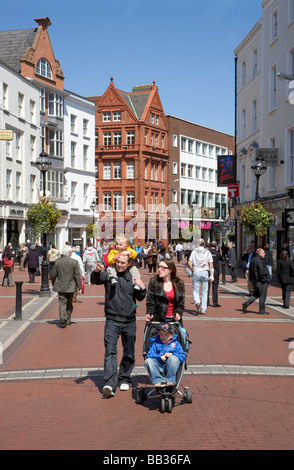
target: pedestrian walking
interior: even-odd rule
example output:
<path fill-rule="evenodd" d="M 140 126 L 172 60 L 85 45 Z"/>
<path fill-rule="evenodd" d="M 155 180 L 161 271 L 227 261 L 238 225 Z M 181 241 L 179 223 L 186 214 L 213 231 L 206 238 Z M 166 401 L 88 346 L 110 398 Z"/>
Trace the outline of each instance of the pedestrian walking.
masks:
<path fill-rule="evenodd" d="M 49 264 L 49 276 L 51 280 L 51 276 L 55 261 L 59 258 L 60 254 L 59 250 L 56 249 L 55 244 L 52 244 L 52 245 L 47 254 L 47 260 Z"/>
<path fill-rule="evenodd" d="M 80 255 L 77 254 L 77 249 L 74 247 L 72 247 L 71 258 L 77 261 L 78 262 L 81 280 L 81 286 L 82 293 L 84 293 L 85 283 L 85 272 L 83 263 L 81 258 Z M 73 301 L 73 302 L 77 302 L 78 288 L 78 286 L 76 286 L 76 290 L 74 294 Z"/>
<path fill-rule="evenodd" d="M 94 270 L 97 263 L 101 263 L 102 261 L 101 256 L 99 256 L 97 251 L 95 247 L 94 248 L 93 243 L 89 243 L 89 245 L 85 250 L 83 256 L 83 262 L 85 266 L 85 269 L 87 273 L 88 281 L 88 285 L 92 284 L 91 283 L 91 274 L 93 270 Z"/>
<path fill-rule="evenodd" d="M 157 262 L 158 252 L 155 247 L 156 246 L 151 246 L 151 247 L 148 252 L 148 259 L 149 273 L 156 273 Z"/>
<path fill-rule="evenodd" d="M 212 256 L 210 252 L 205 246 L 205 241 L 202 239 L 198 240 L 196 248 L 192 252 L 188 264 L 192 272 L 192 278 L 193 294 L 196 310 L 196 314 L 205 314 L 207 308 L 208 286 L 208 280 L 214 280 L 214 275 L 213 260 Z M 200 306 L 200 286 L 201 290 L 202 302 Z"/>
<path fill-rule="evenodd" d="M 104 334 L 105 355 L 104 360 L 104 381 L 103 394 L 110 397 L 115 395 L 116 387 L 119 386 L 121 390 L 128 390 L 131 383 L 131 375 L 135 362 L 136 320 L 136 301 L 142 301 L 146 295 L 146 289 L 141 279 L 137 279 L 137 284 L 141 289 L 135 289 L 131 275 L 129 271 L 131 264 L 131 259 L 122 253 L 119 253 L 115 266 L 117 271 L 117 284 L 113 285 L 110 281 L 109 273 L 101 263 L 97 263 L 95 268 L 91 275 L 91 284 L 104 285 L 105 289 L 105 314 L 106 318 Z M 123 356 L 121 360 L 119 370 L 117 367 L 117 344 L 120 336 L 121 337 L 123 348 Z"/>
<path fill-rule="evenodd" d="M 179 240 L 178 242 L 175 249 L 176 254 L 177 258 L 177 262 L 181 262 L 183 258 L 183 254 L 184 250 L 183 246 L 180 242 Z"/>
<path fill-rule="evenodd" d="M 55 261 L 51 276 L 51 280 L 54 291 L 58 292 L 59 302 L 59 314 L 61 327 L 64 328 L 71 323 L 71 317 L 73 309 L 73 298 L 77 288 L 80 294 L 81 292 L 81 281 L 78 261 L 71 258 L 72 250 L 70 246 L 67 245 L 63 248 L 61 257 Z"/>
<path fill-rule="evenodd" d="M 135 250 L 137 254 L 137 259 L 139 267 L 140 268 L 142 268 L 143 258 L 143 248 L 139 242 L 135 248 Z"/>
<path fill-rule="evenodd" d="M 236 252 L 232 242 L 228 242 L 227 244 L 228 248 L 227 257 L 227 265 L 229 273 L 231 276 L 231 283 L 237 282 L 237 278 L 235 273 L 236 261 Z"/>
<path fill-rule="evenodd" d="M 143 256 L 144 270 L 146 270 L 148 265 L 148 255 L 149 247 L 146 243 L 143 248 Z"/>
<path fill-rule="evenodd" d="M 264 246 L 265 256 L 264 260 L 268 268 L 270 275 L 270 280 L 272 277 L 272 273 L 273 263 L 273 258 L 272 253 L 269 246 L 269 243 L 266 243 Z"/>
<path fill-rule="evenodd" d="M 170 258 L 162 258 L 159 263 L 157 276 L 152 277 L 149 282 L 146 303 L 146 321 L 164 322 L 173 321 L 178 321 L 182 325 L 182 318 L 185 306 L 185 286 L 183 281 L 178 277 L 175 264 Z"/>
<path fill-rule="evenodd" d="M 30 283 L 34 283 L 35 281 L 36 272 L 39 266 L 39 256 L 36 250 L 34 245 L 31 245 L 30 251 L 28 252 L 24 261 L 24 267 L 25 269 L 26 265 L 28 266 L 29 282 Z"/>
<path fill-rule="evenodd" d="M 212 256 L 213 261 L 214 275 L 214 279 L 210 282 L 212 283 L 208 283 L 208 298 L 207 302 L 208 306 L 210 303 L 209 299 L 210 293 L 210 284 L 212 288 L 212 306 L 214 307 L 218 307 L 222 306 L 218 303 L 218 297 L 219 277 L 221 269 L 221 263 L 223 259 L 223 258 L 217 246 L 217 242 L 216 241 L 212 241 L 210 245 L 210 249 L 209 250 Z"/>
<path fill-rule="evenodd" d="M 253 284 L 253 292 L 247 301 L 242 304 L 243 312 L 247 314 L 247 309 L 249 305 L 253 303 L 259 297 L 259 314 L 269 314 L 265 310 L 265 303 L 267 294 L 267 290 L 270 278 L 269 272 L 264 260 L 265 254 L 264 250 L 262 248 L 258 248 L 255 253 L 255 256 L 252 258 L 249 269 L 249 276 L 250 280 Z"/>
<path fill-rule="evenodd" d="M 21 251 L 22 245 L 20 242 L 18 246 L 16 249 L 16 258 L 18 262 L 19 266 L 19 270 L 20 270 L 21 260 L 21 255 L 22 257 Z"/>
<path fill-rule="evenodd" d="M 294 272 L 292 260 L 290 259 L 287 251 L 282 251 L 280 255 L 280 260 L 279 258 L 277 268 L 278 279 L 281 285 L 282 290 L 282 294 L 283 306 L 285 309 L 289 309 L 290 305 L 290 301 L 291 291 L 293 290 L 294 280 Z"/>
<path fill-rule="evenodd" d="M 249 277 L 249 269 L 251 261 L 254 255 L 252 245 L 248 245 L 244 254 L 241 259 L 244 263 L 243 271 L 244 271 L 246 281 L 247 281 L 248 294 L 250 297 L 253 293 L 253 285 Z"/>
<path fill-rule="evenodd" d="M 2 286 L 5 287 L 14 287 L 15 285 L 13 281 L 12 274 L 14 258 L 11 250 L 9 244 L 7 244 L 2 255 L 2 259 L 4 274 L 2 281 Z"/>
<path fill-rule="evenodd" d="M 35 247 L 35 251 L 38 253 L 39 259 L 39 264 L 37 270 L 36 275 L 40 275 L 40 270 L 42 265 L 43 253 L 43 247 L 40 243 L 39 241 L 36 241 Z M 32 249 L 32 246 L 31 247 Z"/>
<path fill-rule="evenodd" d="M 25 242 L 23 242 L 20 251 L 20 270 L 23 271 L 24 269 L 24 261 L 29 250 Z"/>

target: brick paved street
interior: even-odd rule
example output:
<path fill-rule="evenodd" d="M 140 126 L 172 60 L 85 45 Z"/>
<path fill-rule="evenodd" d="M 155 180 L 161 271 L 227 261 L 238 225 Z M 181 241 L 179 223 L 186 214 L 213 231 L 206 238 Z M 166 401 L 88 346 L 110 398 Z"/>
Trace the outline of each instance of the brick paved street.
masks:
<path fill-rule="evenodd" d="M 0 340 L 3 346 L 2 363 L 0 367 L 0 399 L 1 405 L 0 450 L 60 449 L 79 450 L 151 450 L 193 450 L 294 449 L 294 366 L 289 359 L 294 339 L 294 295 L 289 310 L 282 309 L 281 290 L 274 280 L 268 291 L 267 310 L 271 315 L 258 316 L 258 302 L 251 305 L 245 316 L 240 307 L 247 297 L 246 283 L 241 272 L 237 284 L 220 284 L 219 293 L 220 308 L 208 307 L 206 316 L 195 316 L 191 281 L 185 270 L 186 265 L 183 261 L 177 268 L 186 285 L 186 308 L 184 323 L 192 342 L 187 362 L 188 367 L 182 378 L 181 385 L 192 389 L 193 399 L 191 404 L 176 396 L 172 413 L 160 413 L 160 401 L 157 396 L 146 400 L 143 405 L 136 404 L 136 388 L 146 385 L 150 390 L 150 382 L 143 365 L 142 349 L 145 311 L 145 301 L 139 305 L 137 316 L 136 366 L 132 377 L 134 386 L 127 393 L 117 390 L 115 398 L 109 399 L 102 396 L 103 378 L 104 288 L 99 286 L 86 286 L 85 294 L 74 304 L 73 323 L 65 329 L 60 328 L 58 318 L 58 301 L 55 293 L 48 299 L 39 297 L 40 277 L 35 284 L 29 284 L 27 272 L 14 271 L 14 280 L 24 280 L 22 321 L 15 321 L 15 288 L 0 288 Z M 150 275 L 141 270 L 142 278 L 147 287 Z"/>

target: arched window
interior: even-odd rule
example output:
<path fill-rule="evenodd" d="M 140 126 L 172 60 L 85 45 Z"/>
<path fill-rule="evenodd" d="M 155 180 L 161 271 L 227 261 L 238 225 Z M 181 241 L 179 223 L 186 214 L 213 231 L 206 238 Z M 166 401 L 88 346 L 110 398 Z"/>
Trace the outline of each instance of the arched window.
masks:
<path fill-rule="evenodd" d="M 45 58 L 41 58 L 38 62 L 36 70 L 37 74 L 38 74 L 47 78 L 52 79 L 52 73 L 51 68 L 49 63 Z"/>

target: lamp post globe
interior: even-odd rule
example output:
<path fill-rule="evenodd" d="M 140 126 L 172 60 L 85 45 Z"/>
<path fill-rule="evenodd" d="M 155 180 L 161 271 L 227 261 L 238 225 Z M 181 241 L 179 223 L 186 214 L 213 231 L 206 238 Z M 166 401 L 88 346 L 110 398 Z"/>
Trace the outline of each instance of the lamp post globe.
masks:
<path fill-rule="evenodd" d="M 259 180 L 262 175 L 266 173 L 267 167 L 264 163 L 263 159 L 256 159 L 255 163 L 251 166 L 251 172 L 255 175 L 256 179 L 256 187 L 255 202 L 258 202 L 258 198 L 259 198 L 258 194 L 259 184 Z"/>

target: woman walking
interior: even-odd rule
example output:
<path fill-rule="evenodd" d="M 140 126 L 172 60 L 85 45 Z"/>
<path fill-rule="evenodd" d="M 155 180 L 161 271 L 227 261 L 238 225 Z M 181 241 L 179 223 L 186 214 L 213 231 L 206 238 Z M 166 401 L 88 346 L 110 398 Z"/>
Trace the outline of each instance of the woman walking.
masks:
<path fill-rule="evenodd" d="M 184 283 L 177 275 L 176 267 L 173 261 L 167 258 L 163 258 L 159 263 L 157 276 L 151 277 L 148 288 L 146 304 L 147 311 L 146 316 L 146 321 L 164 322 L 173 321 L 178 321 L 182 325 L 182 317 L 185 305 L 185 288 Z"/>
<path fill-rule="evenodd" d="M 151 247 L 148 252 L 148 260 L 149 272 L 151 275 L 152 271 L 155 273 L 156 273 L 156 268 L 157 262 L 158 252 L 154 246 L 151 246 Z"/>
<path fill-rule="evenodd" d="M 278 278 L 281 285 L 282 291 L 283 308 L 289 309 L 291 292 L 293 288 L 294 280 L 294 273 L 292 260 L 290 260 L 289 256 L 287 251 L 282 251 L 280 255 L 280 259 L 278 261 Z"/>
<path fill-rule="evenodd" d="M 2 286 L 5 287 L 14 287 L 15 285 L 13 282 L 12 276 L 13 260 L 13 256 L 11 252 L 10 247 L 11 246 L 7 245 L 4 250 L 2 258 L 3 264 L 4 274 L 2 282 Z"/>

